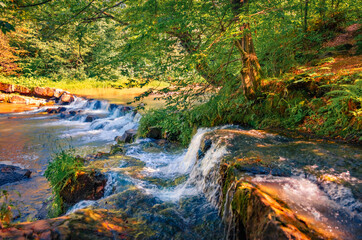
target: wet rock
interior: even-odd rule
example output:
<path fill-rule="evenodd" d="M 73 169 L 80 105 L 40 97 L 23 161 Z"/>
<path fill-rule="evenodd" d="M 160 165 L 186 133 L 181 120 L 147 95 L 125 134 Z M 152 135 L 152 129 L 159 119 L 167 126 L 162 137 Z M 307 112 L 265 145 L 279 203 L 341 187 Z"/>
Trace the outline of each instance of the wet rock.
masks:
<path fill-rule="evenodd" d="M 62 94 L 61 98 L 60 98 L 63 103 L 70 103 L 74 101 L 74 97 L 73 95 L 66 92 Z"/>
<path fill-rule="evenodd" d="M 64 112 L 68 109 L 64 107 L 60 107 L 58 108 L 57 109 L 58 114 L 59 113 Z"/>
<path fill-rule="evenodd" d="M 297 216 L 292 211 L 250 184 L 239 182 L 229 187 L 226 198 L 230 201 L 230 205 L 226 205 L 224 209 L 227 217 L 225 219 L 227 223 L 227 234 L 226 239 L 267 239 L 271 240 L 292 239 L 323 239 L 325 238 L 315 232 L 304 222 L 299 220 Z"/>
<path fill-rule="evenodd" d="M 118 105 L 116 104 L 110 104 L 108 110 L 111 111 L 112 111 L 118 108 Z"/>
<path fill-rule="evenodd" d="M 13 225 L 12 227 L 0 230 L 0 239 L 135 239 L 135 236 L 132 236 L 133 228 L 131 227 L 136 227 L 138 223 L 136 223 L 129 221 L 124 217 L 114 212 L 103 210 L 94 210 L 84 209 L 69 215 L 56 218 L 18 224 Z"/>
<path fill-rule="evenodd" d="M 76 203 L 82 200 L 95 200 L 99 199 L 103 196 L 105 187 L 107 180 L 106 176 L 97 171 L 94 170 L 89 172 L 78 172 L 75 179 L 69 179 L 67 183 L 64 188 L 60 191 L 60 195 L 62 198 L 65 204 L 69 204 L 71 205 Z"/>
<path fill-rule="evenodd" d="M 72 116 L 74 116 L 83 112 L 83 110 L 72 110 L 68 112 L 70 113 L 69 114 Z"/>
<path fill-rule="evenodd" d="M 148 142 L 142 145 L 142 150 L 146 152 L 153 153 L 157 153 L 162 151 L 163 149 L 164 148 L 156 143 L 157 142 L 151 141 L 153 142 Z"/>
<path fill-rule="evenodd" d="M 10 165 L 0 164 L 0 186 L 5 184 L 14 182 L 19 181 L 30 178 L 31 174 L 31 171 L 26 169 L 23 169 L 19 167 Z"/>
<path fill-rule="evenodd" d="M 158 127 L 150 127 L 148 130 L 146 137 L 149 138 L 158 139 L 162 139 L 162 129 Z"/>
<path fill-rule="evenodd" d="M 55 89 L 54 88 L 44 87 L 46 88 L 40 87 L 35 87 L 33 91 L 33 94 L 38 97 L 45 98 L 50 98 L 54 96 Z"/>
<path fill-rule="evenodd" d="M 57 109 L 51 108 L 49 108 L 45 111 L 49 114 L 53 114 L 57 113 Z"/>
<path fill-rule="evenodd" d="M 115 140 L 118 144 L 125 143 L 131 143 L 136 139 L 137 131 L 136 129 L 130 129 L 126 131 L 125 132 L 122 136 L 117 136 L 115 139 Z"/>
<path fill-rule="evenodd" d="M 57 108 L 49 108 L 45 111 L 47 111 L 47 113 L 51 114 L 62 113 L 66 111 L 68 109 L 64 107 L 59 107 Z"/>
<path fill-rule="evenodd" d="M 235 165 L 235 168 L 239 170 L 240 171 L 245 172 L 249 174 L 255 174 L 253 175 L 259 174 L 263 174 L 275 176 L 280 176 L 287 177 L 291 176 L 291 174 L 290 170 L 276 167 L 274 168 L 262 166 L 258 165 L 258 163 L 250 164 L 246 163 L 246 164 L 239 163 Z"/>
<path fill-rule="evenodd" d="M 132 110 L 132 108 L 127 106 L 124 106 L 121 108 L 122 112 L 126 113 L 124 112 L 128 112 Z"/>
<path fill-rule="evenodd" d="M 55 89 L 54 92 L 54 97 L 59 99 L 59 97 L 60 99 L 62 95 L 65 91 L 61 89 Z"/>
<path fill-rule="evenodd" d="M 0 91 L 7 93 L 14 93 L 15 91 L 15 86 L 11 84 L 5 83 L 0 83 Z"/>
<path fill-rule="evenodd" d="M 85 120 L 85 122 L 92 122 L 97 119 L 97 117 L 92 115 L 88 115 Z"/>
<path fill-rule="evenodd" d="M 102 158 L 107 157 L 111 154 L 103 152 L 98 152 L 97 154 L 93 155 L 94 160 L 95 159 L 99 159 Z"/>
<path fill-rule="evenodd" d="M 122 145 L 116 144 L 117 145 L 112 145 L 111 148 L 110 153 L 111 155 L 119 153 L 124 153 L 126 151 Z"/>
<path fill-rule="evenodd" d="M 66 118 L 71 117 L 70 113 L 68 112 L 63 112 L 58 116 L 61 118 Z"/>
<path fill-rule="evenodd" d="M 354 234 L 354 230 L 348 228 L 348 232 L 327 231 L 316 224 L 322 217 L 316 220 L 312 214 L 306 213 L 301 214 L 295 207 L 296 201 L 302 201 L 296 204 L 303 204 L 305 192 L 301 191 L 299 200 L 282 197 L 284 193 L 288 194 L 289 190 L 294 192 L 294 188 L 284 189 L 284 183 L 293 183 L 292 170 L 299 169 L 309 166 L 321 165 L 325 161 L 323 165 L 337 170 L 337 165 L 330 165 L 335 155 L 328 151 L 343 151 L 343 155 L 347 150 L 336 150 L 332 147 L 326 150 L 326 145 L 321 146 L 305 141 L 287 141 L 267 132 L 253 130 L 233 129 L 220 129 L 207 134 L 206 137 L 211 137 L 214 143 L 221 139 L 226 141 L 223 146 L 227 148 L 228 152 L 223 158 L 217 176 L 209 179 L 210 173 L 208 173 L 205 186 L 215 183 L 219 184 L 219 191 L 209 193 L 203 189 L 208 198 L 215 199 L 226 226 L 226 239 L 346 239 L 354 239 L 346 237 Z M 318 208 L 318 204 L 305 205 Z"/>
<path fill-rule="evenodd" d="M 212 144 L 212 140 L 208 138 L 204 138 L 200 146 L 200 149 L 198 151 L 197 159 L 200 159 L 204 157 L 206 152 L 210 149 Z"/>
<path fill-rule="evenodd" d="M 10 103 L 19 104 L 26 104 L 27 102 L 26 98 L 16 95 L 14 95 L 10 97 L 9 100 Z"/>

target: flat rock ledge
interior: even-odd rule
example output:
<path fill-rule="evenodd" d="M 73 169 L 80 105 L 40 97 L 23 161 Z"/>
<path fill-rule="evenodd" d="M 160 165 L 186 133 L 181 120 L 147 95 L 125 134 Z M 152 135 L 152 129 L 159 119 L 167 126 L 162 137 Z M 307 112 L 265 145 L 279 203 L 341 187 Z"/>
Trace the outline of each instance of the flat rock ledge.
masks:
<path fill-rule="evenodd" d="M 0 164 L 0 186 L 5 185 L 3 184 L 11 183 L 19 181 L 30 178 L 31 174 L 31 171 L 26 169 L 23 169 L 19 167 L 11 165 Z"/>
<path fill-rule="evenodd" d="M 44 240 L 57 239 L 135 239 L 130 235 L 133 231 L 132 225 L 135 226 L 136 224 L 122 217 L 118 213 L 105 210 L 95 210 L 83 209 L 85 210 L 80 210 L 72 214 L 56 218 L 16 224 L 4 229 L 0 229 L 0 239 L 14 239 L 18 240 L 23 239 L 40 239 Z"/>
<path fill-rule="evenodd" d="M 287 203 L 266 191 L 259 185 L 251 181 L 250 174 L 271 174 L 277 176 L 289 176 L 288 171 L 276 167 L 267 167 L 260 164 L 261 161 L 267 161 L 267 159 L 258 159 L 263 156 L 256 154 L 259 158 L 252 158 L 248 160 L 246 154 L 255 153 L 257 146 L 263 148 L 267 144 L 271 145 L 272 143 L 288 141 L 288 139 L 279 139 L 279 136 L 255 130 L 223 129 L 225 130 L 217 130 L 204 136 L 199 152 L 199 158 L 203 158 L 210 144 L 220 144 L 227 147 L 229 154 L 222 159 L 219 166 L 209 172 L 206 180 L 214 183 L 218 188 L 216 195 L 214 189 L 205 188 L 204 191 L 208 198 L 217 205 L 226 227 L 225 234 L 225 239 L 235 240 L 254 239 L 283 240 L 296 239 L 302 240 L 307 239 L 335 239 L 328 235 L 326 231 L 315 226 L 290 208 Z M 271 162 L 266 166 L 273 166 Z M 208 195 L 211 191 L 212 196 Z"/>

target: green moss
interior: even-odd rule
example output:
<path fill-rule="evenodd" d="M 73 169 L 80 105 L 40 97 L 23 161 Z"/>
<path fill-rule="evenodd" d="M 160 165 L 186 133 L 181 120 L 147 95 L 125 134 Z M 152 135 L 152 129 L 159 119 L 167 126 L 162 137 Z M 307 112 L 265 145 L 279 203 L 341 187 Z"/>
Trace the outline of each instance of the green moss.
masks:
<path fill-rule="evenodd" d="M 251 194 L 251 189 L 247 187 L 239 186 L 241 187 L 238 187 L 235 193 L 231 204 L 232 206 L 232 210 L 238 214 L 241 218 L 244 224 L 246 224 L 247 218 L 247 210 Z"/>

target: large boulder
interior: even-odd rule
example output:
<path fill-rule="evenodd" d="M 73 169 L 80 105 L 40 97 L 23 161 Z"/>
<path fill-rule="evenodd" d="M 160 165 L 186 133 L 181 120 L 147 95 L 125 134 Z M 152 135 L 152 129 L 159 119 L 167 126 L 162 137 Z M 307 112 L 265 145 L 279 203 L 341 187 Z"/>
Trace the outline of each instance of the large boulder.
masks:
<path fill-rule="evenodd" d="M 88 115 L 85 120 L 85 122 L 92 122 L 97 119 L 97 117 L 92 115 Z"/>
<path fill-rule="evenodd" d="M 76 203 L 82 200 L 96 200 L 103 197 L 105 187 L 107 180 L 106 176 L 97 171 L 93 170 L 89 172 L 78 172 L 75 179 L 69 179 L 64 188 L 61 190 L 60 194 L 65 204 L 71 205 Z"/>
<path fill-rule="evenodd" d="M 131 143 L 136 139 L 137 131 L 136 129 L 130 129 L 126 131 L 125 132 L 122 136 L 117 136 L 115 139 L 115 140 L 118 144 L 125 143 Z"/>
<path fill-rule="evenodd" d="M 227 229 L 225 239 L 276 239 L 281 240 L 298 239 L 302 240 L 313 239 L 327 239 L 309 227 L 307 223 L 299 219 L 298 216 L 283 203 L 274 199 L 249 183 L 241 181 L 235 183 L 228 189 L 226 199 L 227 197 L 230 201 L 229 205 L 224 208 L 224 213 Z"/>
<path fill-rule="evenodd" d="M 0 91 L 7 93 L 14 93 L 15 89 L 15 86 L 11 84 L 5 83 L 1 83 L 0 81 Z"/>
<path fill-rule="evenodd" d="M 0 164 L 0 186 L 5 184 L 23 180 L 23 179 L 27 179 L 30 178 L 31 172 L 30 170 L 20 168 L 20 167 L 10 165 Z"/>
<path fill-rule="evenodd" d="M 14 90 L 15 92 L 20 94 L 23 95 L 31 95 L 31 90 L 28 88 L 23 86 L 17 85 L 16 85 Z"/>
<path fill-rule="evenodd" d="M 63 93 L 61 97 L 61 101 L 64 103 L 70 103 L 74 101 L 74 96 L 70 94 L 65 92 L 66 93 Z"/>
<path fill-rule="evenodd" d="M 34 91 L 34 95 L 39 97 L 46 98 L 50 98 L 54 96 L 55 89 L 54 88 L 44 87 L 46 88 L 40 87 L 35 87 L 33 93 Z"/>

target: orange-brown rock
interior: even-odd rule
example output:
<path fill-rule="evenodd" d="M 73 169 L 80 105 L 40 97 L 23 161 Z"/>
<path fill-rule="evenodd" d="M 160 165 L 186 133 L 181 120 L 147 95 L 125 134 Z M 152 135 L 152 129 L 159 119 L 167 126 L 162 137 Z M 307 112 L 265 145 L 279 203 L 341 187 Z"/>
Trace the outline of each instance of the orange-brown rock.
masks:
<path fill-rule="evenodd" d="M 68 93 L 63 93 L 63 95 L 61 97 L 61 101 L 65 103 L 70 103 L 74 101 L 74 96 Z"/>
<path fill-rule="evenodd" d="M 104 175 L 97 171 L 93 171 L 89 172 L 78 172 L 75 180 L 70 178 L 65 187 L 60 191 L 60 195 L 66 204 L 74 204 L 82 200 L 95 200 L 103 197 L 105 184 L 106 186 L 107 179 Z"/>
<path fill-rule="evenodd" d="M 11 84 L 5 83 L 1 83 L 0 81 L 0 91 L 7 93 L 13 93 L 15 90 L 15 86 Z"/>
<path fill-rule="evenodd" d="M 10 97 L 9 101 L 10 103 L 19 104 L 27 104 L 27 102 L 26 98 L 16 95 L 14 95 Z"/>
<path fill-rule="evenodd" d="M 31 94 L 31 90 L 29 88 L 18 85 L 16 85 L 14 91 L 14 92 L 18 93 L 22 95 L 29 95 Z"/>
<path fill-rule="evenodd" d="M 239 182 L 234 182 L 229 189 L 226 197 L 230 204 L 224 209 L 228 228 L 228 239 L 258 239 L 276 239 L 280 240 L 285 239 L 296 239 L 300 240 L 319 239 L 327 239 L 321 233 L 317 232 L 306 223 L 298 218 L 295 213 L 284 204 L 258 189 L 254 186 L 246 182 L 241 181 Z"/>
<path fill-rule="evenodd" d="M 70 215 L 56 218 L 18 224 L 8 228 L 0 229 L 0 239 L 78 239 L 134 239 L 133 233 L 134 229 L 132 228 L 138 223 L 133 223 L 120 217 L 118 214 L 105 210 L 86 210 L 80 210 Z"/>
<path fill-rule="evenodd" d="M 54 93 L 54 97 L 59 98 L 61 98 L 62 95 L 65 91 L 61 89 L 55 89 Z"/>
<path fill-rule="evenodd" d="M 54 96 L 55 89 L 54 88 L 44 87 L 46 88 L 40 87 L 35 87 L 34 90 L 34 95 L 39 97 L 46 98 L 50 98 Z"/>

